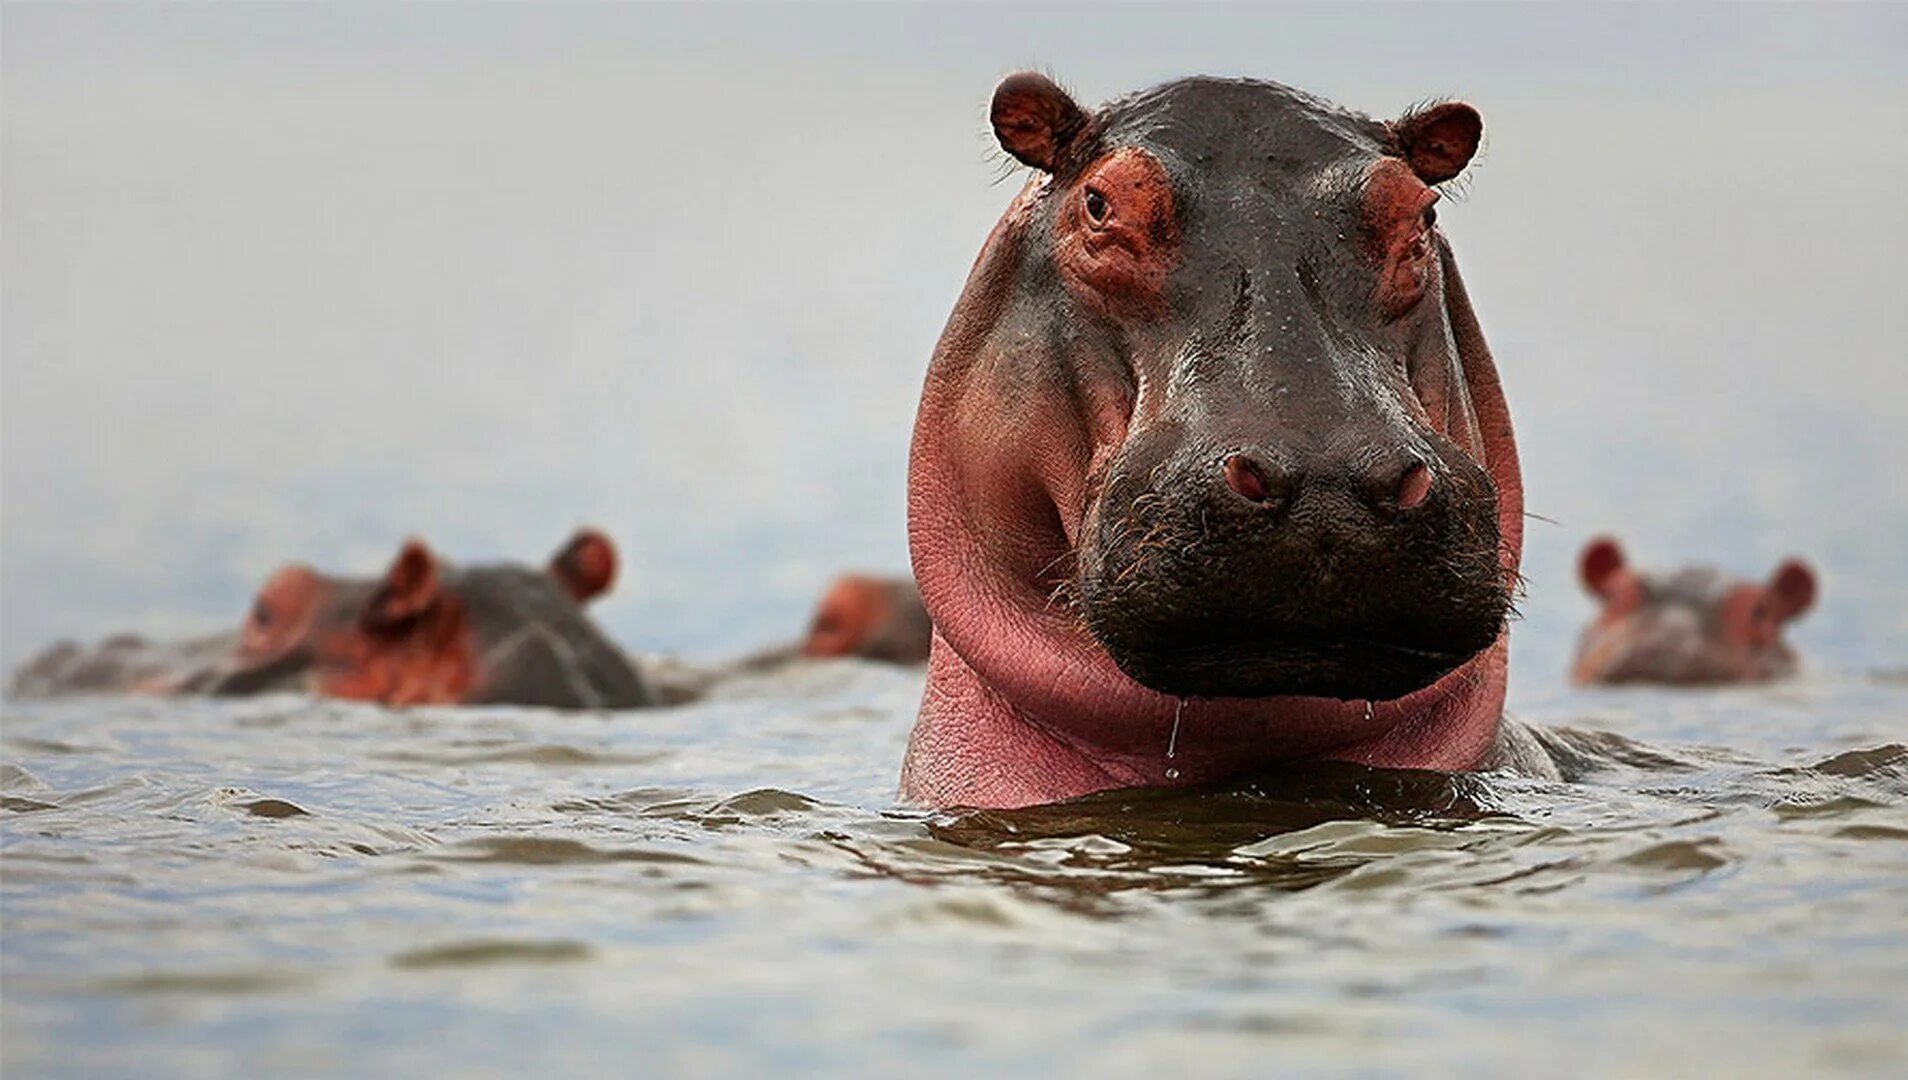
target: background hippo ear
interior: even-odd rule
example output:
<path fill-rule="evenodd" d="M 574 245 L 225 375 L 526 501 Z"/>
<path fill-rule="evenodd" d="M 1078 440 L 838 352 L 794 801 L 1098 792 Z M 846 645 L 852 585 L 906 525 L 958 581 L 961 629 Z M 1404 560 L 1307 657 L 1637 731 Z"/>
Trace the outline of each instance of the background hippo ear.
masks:
<path fill-rule="evenodd" d="M 1614 538 L 1602 536 L 1588 542 L 1580 555 L 1579 562 L 1580 580 L 1587 591 L 1596 596 L 1606 599 L 1610 599 L 1619 575 L 1625 569 L 1625 557 L 1620 546 Z"/>
<path fill-rule="evenodd" d="M 584 603 L 608 591 L 614 582 L 618 568 L 618 556 L 613 542 L 602 532 L 589 528 L 579 530 L 568 543 L 553 556 L 549 565 L 549 574 L 579 603 Z"/>
<path fill-rule="evenodd" d="M 388 631 L 397 629 L 413 621 L 431 609 L 441 597 L 441 579 L 437 557 L 420 541 L 413 539 L 407 541 L 394 562 L 384 575 L 360 619 L 366 629 Z"/>
<path fill-rule="evenodd" d="M 1391 128 L 1405 158 L 1419 178 L 1427 184 L 1437 184 L 1458 176 L 1470 161 L 1480 144 L 1483 127 L 1481 116 L 1473 106 L 1462 102 L 1444 102 L 1422 109 L 1414 109 L 1392 123 Z"/>
<path fill-rule="evenodd" d="M 1777 619 L 1783 621 L 1794 619 L 1808 610 L 1814 603 L 1818 587 L 1815 573 L 1804 561 L 1792 558 L 1783 562 L 1771 577 L 1766 587 Z"/>
<path fill-rule="evenodd" d="M 1019 72 L 1004 79 L 993 96 L 990 113 L 993 129 L 1003 149 L 1022 163 L 1051 173 L 1065 146 L 1085 128 L 1087 117 L 1069 95 L 1046 76 L 1033 72 Z"/>

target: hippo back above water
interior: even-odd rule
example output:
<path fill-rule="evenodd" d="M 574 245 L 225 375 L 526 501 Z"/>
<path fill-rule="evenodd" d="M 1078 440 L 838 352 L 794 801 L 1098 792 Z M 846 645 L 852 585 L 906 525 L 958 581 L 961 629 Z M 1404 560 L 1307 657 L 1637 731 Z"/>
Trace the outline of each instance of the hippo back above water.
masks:
<path fill-rule="evenodd" d="M 445 563 L 419 541 L 408 541 L 380 579 L 329 577 L 300 564 L 281 568 L 262 587 L 238 632 L 167 646 L 129 637 L 110 639 L 92 651 L 62 643 L 30 662 L 15 677 L 15 696 L 108 692 L 240 694 L 300 692 L 393 705 L 504 703 L 569 708 L 628 708 L 656 703 L 645 679 L 591 621 L 582 606 L 610 588 L 617 570 L 616 550 L 606 536 L 583 529 L 542 568 L 510 564 L 459 566 Z"/>
<path fill-rule="evenodd" d="M 936 630 L 929 681 L 902 778 L 905 796 L 929 803 L 1003 806 L 1049 801 L 1121 785 L 1207 782 L 1290 758 L 1324 757 L 1383 766 L 1461 769 L 1504 759 L 1505 629 L 1522 550 L 1522 487 L 1507 407 L 1450 249 L 1436 223 L 1437 186 L 1463 171 L 1481 139 L 1481 119 L 1468 104 L 1444 103 L 1381 122 L 1272 82 L 1183 79 L 1087 112 L 1044 76 L 1009 77 L 993 97 L 992 124 L 1004 150 L 1037 171 L 988 238 L 932 359 L 917 419 L 910 465 L 910 541 L 917 581 Z"/>
<path fill-rule="evenodd" d="M 1813 607 L 1818 589 L 1815 572 L 1800 559 L 1785 559 L 1764 582 L 1744 580 L 1709 566 L 1689 566 L 1670 573 L 1654 573 L 1631 568 L 1616 540 L 1604 536 L 1590 541 L 1579 556 L 1579 575 L 1584 588 L 1601 603 L 1599 612 L 1582 633 L 1571 676 L 1579 684 L 1653 684 L 1697 686 L 1770 681 L 1791 675 L 1798 669 L 1795 653 L 1782 636 L 1785 627 Z"/>

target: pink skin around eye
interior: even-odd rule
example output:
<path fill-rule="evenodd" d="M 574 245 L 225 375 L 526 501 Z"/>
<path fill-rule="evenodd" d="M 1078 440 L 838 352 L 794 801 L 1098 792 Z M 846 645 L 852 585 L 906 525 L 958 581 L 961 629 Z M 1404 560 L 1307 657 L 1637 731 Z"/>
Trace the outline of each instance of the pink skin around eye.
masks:
<path fill-rule="evenodd" d="M 1394 316 L 1410 308 L 1422 295 L 1430 273 L 1432 249 L 1429 212 L 1439 200 L 1439 193 L 1425 185 L 1402 159 L 1386 158 L 1374 165 L 1368 178 L 1363 212 L 1370 254 L 1382 265 L 1376 298 L 1381 311 Z"/>

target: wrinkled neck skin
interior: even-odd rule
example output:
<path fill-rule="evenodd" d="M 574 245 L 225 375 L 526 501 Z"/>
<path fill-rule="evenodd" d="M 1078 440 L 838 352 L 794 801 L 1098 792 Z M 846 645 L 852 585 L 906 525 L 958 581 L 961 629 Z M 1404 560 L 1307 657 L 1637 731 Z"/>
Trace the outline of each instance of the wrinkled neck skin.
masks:
<path fill-rule="evenodd" d="M 1148 387 L 1051 385 L 1037 354 L 1068 341 L 1014 324 L 1012 302 L 1026 231 L 1046 182 L 1038 179 L 1023 190 L 984 247 L 930 365 L 910 457 L 909 535 L 915 575 L 935 627 L 927 689 L 902 773 L 902 798 L 934 806 L 1008 807 L 1041 804 L 1123 786 L 1208 783 L 1293 759 L 1322 758 L 1382 767 L 1463 770 L 1487 761 L 1496 747 L 1508 675 L 1506 636 L 1431 686 L 1396 700 L 1368 702 L 1305 697 L 1181 699 L 1153 691 L 1126 676 L 1087 631 L 1065 596 L 1099 476 L 1136 416 L 1146 416 Z M 1411 366 L 1436 365 L 1441 374 L 1414 382 L 1439 389 L 1423 402 L 1434 426 L 1486 467 L 1496 485 L 1501 565 L 1514 576 L 1522 554 L 1522 488 L 1510 422 L 1495 370 L 1447 247 L 1440 256 L 1447 333 L 1421 335 Z"/>

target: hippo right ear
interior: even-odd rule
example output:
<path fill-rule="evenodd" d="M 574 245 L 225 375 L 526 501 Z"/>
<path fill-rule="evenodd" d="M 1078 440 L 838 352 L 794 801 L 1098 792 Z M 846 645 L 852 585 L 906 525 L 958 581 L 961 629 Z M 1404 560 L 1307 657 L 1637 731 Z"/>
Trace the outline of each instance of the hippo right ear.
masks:
<path fill-rule="evenodd" d="M 396 559 L 380 581 L 376 591 L 366 606 L 359 620 L 366 629 L 386 632 L 401 628 L 429 611 L 442 596 L 441 577 L 436 556 L 418 539 L 407 540 Z"/>
<path fill-rule="evenodd" d="M 604 534 L 592 528 L 583 528 L 550 560 L 549 573 L 580 605 L 608 591 L 614 582 L 618 567 L 618 558 L 613 542 Z"/>
<path fill-rule="evenodd" d="M 1406 160 L 1424 183 L 1434 185 L 1457 177 L 1469 163 L 1481 142 L 1483 125 L 1481 117 L 1474 107 L 1464 102 L 1446 101 L 1409 112 L 1389 125 Z"/>
<path fill-rule="evenodd" d="M 1772 612 L 1778 621 L 1785 622 L 1798 617 L 1813 605 L 1817 592 L 1817 579 L 1811 568 L 1801 560 L 1792 558 L 1781 564 L 1767 583 L 1766 590 L 1772 604 Z"/>
<path fill-rule="evenodd" d="M 1612 599 L 1620 575 L 1625 571 L 1625 557 L 1619 545 L 1613 538 L 1605 536 L 1593 539 L 1584 548 L 1579 559 L 1580 579 L 1587 592 L 1606 600 Z"/>
<path fill-rule="evenodd" d="M 1002 148 L 1022 163 L 1052 173 L 1063 150 L 1086 127 L 1087 117 L 1069 95 L 1046 76 L 1033 72 L 1021 72 L 1009 76 L 999 85 L 993 97 L 990 112 L 992 126 Z"/>

